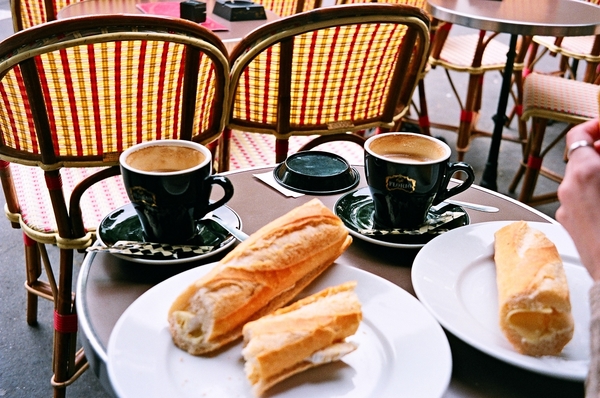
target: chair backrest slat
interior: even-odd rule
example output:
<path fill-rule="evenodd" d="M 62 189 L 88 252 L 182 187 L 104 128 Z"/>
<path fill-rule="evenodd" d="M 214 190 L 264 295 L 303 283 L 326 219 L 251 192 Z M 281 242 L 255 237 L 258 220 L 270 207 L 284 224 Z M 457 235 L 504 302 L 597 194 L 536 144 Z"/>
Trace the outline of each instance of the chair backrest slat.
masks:
<path fill-rule="evenodd" d="M 119 153 L 130 146 L 143 141 L 168 138 L 187 139 L 208 143 L 216 139 L 221 132 L 225 121 L 223 110 L 229 87 L 229 66 L 224 45 L 213 33 L 188 21 L 140 15 L 128 16 L 87 17 L 53 22 L 17 34 L 3 42 L 0 54 L 0 155 L 50 169 L 66 165 L 114 165 Z"/>

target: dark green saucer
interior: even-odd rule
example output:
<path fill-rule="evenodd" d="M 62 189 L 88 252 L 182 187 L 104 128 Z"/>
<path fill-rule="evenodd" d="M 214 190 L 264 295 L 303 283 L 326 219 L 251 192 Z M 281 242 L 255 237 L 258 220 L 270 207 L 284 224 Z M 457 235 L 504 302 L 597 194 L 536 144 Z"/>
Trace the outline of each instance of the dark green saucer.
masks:
<path fill-rule="evenodd" d="M 216 222 L 209 219 L 202 219 L 197 224 L 197 235 L 185 244 L 203 246 L 212 246 L 212 250 L 206 253 L 200 254 L 191 253 L 181 254 L 176 259 L 162 258 L 155 256 L 131 256 L 124 254 L 113 254 L 129 261 L 150 264 L 160 264 L 164 265 L 182 263 L 203 259 L 216 254 L 226 249 L 235 243 L 236 239 Z M 122 240 L 143 242 L 144 238 L 140 221 L 132 205 L 129 204 L 115 210 L 106 216 L 99 225 L 97 232 L 98 238 L 106 247 Z M 241 230 L 241 220 L 238 214 L 227 206 L 222 206 L 213 212 L 213 216 L 236 228 Z"/>
<path fill-rule="evenodd" d="M 453 212 L 462 213 L 460 217 L 442 225 L 438 230 L 432 229 L 426 233 L 415 234 L 413 230 L 405 233 L 393 234 L 386 231 L 379 233 L 374 227 L 373 218 L 374 208 L 372 199 L 368 187 L 348 193 L 340 198 L 336 203 L 334 207 L 334 212 L 344 223 L 351 235 L 363 240 L 379 245 L 398 248 L 419 248 L 443 232 L 469 224 L 470 220 L 468 215 L 462 207 L 450 204 L 439 209 L 437 211 L 431 210 L 428 215 L 429 219 L 440 216 L 446 212 Z M 370 230 L 374 233 L 364 234 L 364 230 Z"/>

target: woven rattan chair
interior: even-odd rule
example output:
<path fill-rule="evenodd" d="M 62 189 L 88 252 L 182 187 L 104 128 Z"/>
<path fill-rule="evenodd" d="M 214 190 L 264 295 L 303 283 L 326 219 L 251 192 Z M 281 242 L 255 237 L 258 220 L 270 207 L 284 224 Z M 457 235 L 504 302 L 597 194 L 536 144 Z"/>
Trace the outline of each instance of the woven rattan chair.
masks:
<path fill-rule="evenodd" d="M 478 136 L 490 136 L 489 132 L 478 130 L 477 123 L 482 103 L 482 96 L 484 73 L 492 71 L 503 71 L 509 49 L 508 45 L 497 39 L 498 33 L 491 33 L 484 31 L 455 35 L 449 34 L 452 24 L 442 23 L 437 28 L 435 38 L 432 42 L 431 56 L 429 62 L 433 68 L 440 67 L 444 68 L 453 91 L 461 108 L 458 127 L 438 124 L 437 127 L 458 131 L 456 147 L 458 159 L 462 160 L 469 148 L 472 138 Z M 516 107 L 520 107 L 522 87 L 522 71 L 525 54 L 524 50 L 519 50 L 514 65 L 514 72 L 518 93 L 514 95 Z M 450 71 L 469 74 L 466 98 L 462 101 L 451 77 Z M 518 137 L 505 137 L 524 143 L 526 139 L 526 129 L 524 125 L 520 125 L 518 131 Z M 528 47 L 530 38 L 522 38 L 519 48 L 524 49 Z"/>
<path fill-rule="evenodd" d="M 10 3 L 12 16 L 13 26 L 15 32 L 43 23 L 56 20 L 56 16 L 59 10 L 64 7 L 79 0 L 11 0 Z"/>
<path fill-rule="evenodd" d="M 561 141 L 572 126 L 598 116 L 598 109 L 597 100 L 600 88 L 597 84 L 588 83 L 545 74 L 532 73 L 525 78 L 524 89 L 523 120 L 532 119 L 532 125 L 527 144 L 527 159 L 522 163 L 509 188 L 509 192 L 514 192 L 522 178 L 523 183 L 518 197 L 519 201 L 532 205 L 536 205 L 553 202 L 557 200 L 556 192 L 540 194 L 534 194 L 538 178 L 542 175 L 558 183 L 563 180 L 561 173 L 542 167 L 543 157 Z M 544 143 L 545 130 L 549 120 L 563 122 L 569 124 L 555 139 L 548 143 Z"/>
<path fill-rule="evenodd" d="M 46 23 L 17 33 L 0 44 L 0 173 L 7 204 L 5 211 L 13 225 L 22 228 L 25 238 L 27 269 L 28 323 L 36 323 L 37 296 L 54 300 L 54 374 L 52 382 L 56 396 L 64 396 L 66 387 L 85 370 L 85 355 L 75 351 L 77 319 L 72 291 L 73 249 L 86 249 L 95 239 L 95 228 L 105 214 L 128 201 L 119 178 L 106 178 L 119 174 L 118 155 L 129 146 L 143 141 L 174 138 L 210 143 L 221 133 L 225 120 L 223 110 L 229 87 L 229 69 L 225 47 L 217 36 L 196 24 L 184 20 L 145 16 L 125 16 L 113 15 L 76 18 Z M 58 275 L 56 279 L 48 263 L 44 244 L 55 244 L 59 249 Z M 40 280 L 42 265 L 46 272 L 48 282 Z M 80 173 L 61 173 L 75 167 Z M 81 181 L 70 181 L 73 175 L 79 175 Z M 66 174 L 70 180 L 60 180 Z"/>
<path fill-rule="evenodd" d="M 417 119 L 414 119 L 409 112 L 403 119 L 398 122 L 394 128 L 397 131 L 401 131 L 403 127 L 403 123 L 406 122 L 413 124 L 418 124 L 421 133 L 427 135 L 431 135 L 430 128 L 430 122 L 428 112 L 424 80 L 425 77 L 429 68 L 429 64 L 426 64 L 418 83 L 418 107 L 414 98 L 411 104 L 417 115 Z M 373 0 L 372 3 L 376 3 L 399 4 L 417 7 L 426 12 L 427 0 L 379 0 L 381 1 Z M 336 4 L 340 5 L 351 4 L 364 3 L 368 1 L 354 0 L 337 0 Z M 432 20 L 430 28 L 430 37 L 433 39 L 438 22 L 437 20 Z"/>
<path fill-rule="evenodd" d="M 363 137 L 346 133 L 373 128 L 391 128 L 406 112 L 428 53 L 429 43 L 429 20 L 421 10 L 411 7 L 387 4 L 358 4 L 344 6 L 326 7 L 285 18 L 259 28 L 244 38 L 231 54 L 231 108 L 228 112 L 227 128 L 248 132 L 271 134 L 276 137 L 276 162 L 281 162 L 287 157 L 289 137 L 293 135 L 318 135 L 326 139 L 352 139 L 362 143 Z M 229 136 L 230 130 L 225 129 L 220 147 L 219 170 L 228 170 Z"/>
<path fill-rule="evenodd" d="M 266 9 L 270 10 L 276 14 L 281 17 L 285 17 L 289 16 L 305 11 L 311 10 L 317 8 L 321 7 L 321 0 L 295 0 L 291 1 L 279 0 L 263 0 L 259 1 Z"/>
<path fill-rule="evenodd" d="M 569 78 L 577 78 L 577 71 L 579 62 L 586 61 L 586 68 L 583 76 L 580 80 L 586 82 L 593 83 L 596 77 L 600 63 L 600 35 L 592 35 L 590 36 L 556 37 L 546 36 L 533 36 L 532 46 L 529 57 L 527 61 L 527 72 L 531 72 L 540 58 L 546 54 L 560 55 L 559 69 L 553 73 L 563 76 L 567 76 L 567 70 Z M 600 5 L 600 0 L 584 0 L 596 5 Z M 543 50 L 538 54 L 540 46 Z"/>

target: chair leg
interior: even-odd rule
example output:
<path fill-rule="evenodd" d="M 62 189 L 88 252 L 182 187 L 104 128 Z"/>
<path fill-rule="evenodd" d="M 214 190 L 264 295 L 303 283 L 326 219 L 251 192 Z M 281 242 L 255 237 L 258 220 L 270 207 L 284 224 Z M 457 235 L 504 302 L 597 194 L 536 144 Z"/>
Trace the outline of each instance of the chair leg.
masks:
<path fill-rule="evenodd" d="M 60 249 L 60 271 L 58 289 L 55 301 L 54 312 L 54 344 L 53 365 L 54 375 L 52 381 L 55 398 L 64 398 L 66 395 L 66 387 L 79 377 L 88 367 L 87 362 L 84 355 L 76 353 L 77 319 L 75 304 L 71 289 L 73 278 L 73 250 L 65 249 Z"/>
<path fill-rule="evenodd" d="M 232 131 L 228 128 L 225 128 L 219 140 L 218 149 L 219 156 L 218 165 L 218 172 L 221 173 L 229 170 L 230 147 L 230 143 Z"/>
<path fill-rule="evenodd" d="M 467 97 L 463 109 L 461 110 L 461 114 L 456 147 L 459 162 L 464 159 L 464 155 L 468 150 L 470 145 L 471 133 L 474 122 L 477 116 L 475 110 L 477 106 L 479 93 L 481 86 L 481 81 L 482 75 L 470 75 L 469 78 L 467 93 Z"/>
<path fill-rule="evenodd" d="M 26 314 L 26 320 L 29 325 L 33 326 L 37 324 L 38 296 L 34 291 L 41 275 L 41 270 L 40 255 L 37 244 L 35 241 L 23 233 L 24 246 L 25 250 L 26 278 L 27 299 Z"/>
<path fill-rule="evenodd" d="M 525 157 L 526 152 L 527 142 L 528 137 L 527 130 L 527 123 L 520 117 L 522 116 L 523 86 L 524 80 L 523 71 L 517 71 L 513 73 L 514 79 L 514 84 L 517 88 L 517 92 L 515 108 L 515 114 L 517 117 L 517 128 L 519 140 L 521 142 L 522 152 Z"/>
<path fill-rule="evenodd" d="M 532 199 L 537 181 L 541 168 L 543 159 L 540 155 L 543 140 L 547 123 L 547 119 L 533 117 L 532 120 L 532 127 L 529 148 L 529 153 L 522 188 L 518 200 L 524 203 L 529 203 Z"/>
<path fill-rule="evenodd" d="M 276 154 L 276 163 L 280 163 L 284 161 L 287 157 L 287 155 L 289 148 L 289 141 L 286 139 L 276 139 L 276 150 L 275 148 Z"/>
<path fill-rule="evenodd" d="M 424 80 L 425 79 L 421 78 L 418 83 L 419 102 L 420 108 L 419 118 L 418 120 L 420 129 L 422 134 L 426 135 L 431 136 L 430 127 L 430 121 L 428 115 L 428 111 L 425 91 Z"/>
<path fill-rule="evenodd" d="M 587 65 L 585 73 L 583 79 L 583 81 L 591 83 L 593 83 L 597 75 L 597 69 L 599 64 L 596 62 L 588 62 Z"/>

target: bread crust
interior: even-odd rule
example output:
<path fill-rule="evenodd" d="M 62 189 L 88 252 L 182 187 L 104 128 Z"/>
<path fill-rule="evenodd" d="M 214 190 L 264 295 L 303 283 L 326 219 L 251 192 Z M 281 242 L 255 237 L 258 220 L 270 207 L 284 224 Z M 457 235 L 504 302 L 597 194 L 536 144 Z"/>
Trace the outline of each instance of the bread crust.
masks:
<path fill-rule="evenodd" d="M 495 260 L 498 291 L 500 328 L 508 340 L 518 352 L 531 356 L 558 355 L 573 336 L 574 324 L 571 309 L 569 289 L 562 261 L 555 245 L 541 231 L 531 228 L 524 220 L 507 225 L 495 233 Z"/>
<path fill-rule="evenodd" d="M 179 347 L 194 355 L 201 355 L 209 353 L 240 337 L 244 324 L 269 313 L 285 305 L 327 268 L 345 251 L 352 241 L 342 221 L 318 200 L 314 199 L 261 228 L 227 255 L 207 274 L 189 286 L 173 303 L 168 314 L 169 327 L 174 343 Z"/>
<path fill-rule="evenodd" d="M 356 349 L 356 345 L 345 341 L 345 338 L 356 333 L 362 318 L 361 305 L 354 291 L 357 282 L 347 282 L 340 285 L 327 288 L 311 296 L 307 297 L 257 320 L 248 323 L 243 327 L 244 346 L 242 353 L 246 361 L 245 370 L 255 395 L 259 396 L 270 387 L 295 374 L 310 368 L 338 360 L 343 356 Z"/>

